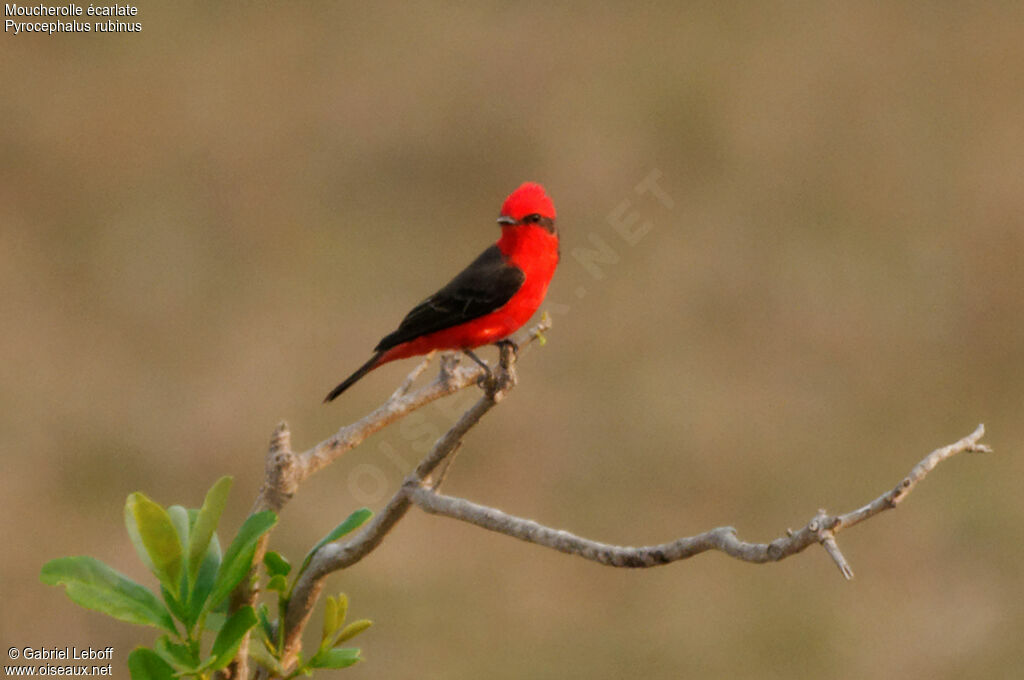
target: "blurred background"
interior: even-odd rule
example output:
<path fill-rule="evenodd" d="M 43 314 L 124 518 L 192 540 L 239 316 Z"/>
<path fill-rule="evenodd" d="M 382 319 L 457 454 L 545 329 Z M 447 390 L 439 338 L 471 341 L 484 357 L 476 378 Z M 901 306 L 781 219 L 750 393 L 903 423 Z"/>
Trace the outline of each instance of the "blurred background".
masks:
<path fill-rule="evenodd" d="M 385 399 L 415 362 L 382 367 L 328 407 L 319 402 L 422 297 L 436 289 L 499 235 L 494 221 L 504 197 L 524 180 L 544 182 L 558 207 L 563 259 L 545 305 L 555 321 L 547 345 L 524 356 L 517 391 L 467 437 L 446 491 L 603 541 L 646 545 L 730 523 L 747 539 L 766 541 L 806 522 L 820 508 L 847 512 L 890 488 L 925 454 L 986 424 L 992 456 L 963 456 L 939 467 L 903 506 L 839 537 L 858 578 L 847 584 L 820 548 L 775 565 L 751 566 L 714 553 L 648 571 L 613 570 L 413 510 L 372 556 L 328 583 L 351 597 L 351 614 L 377 622 L 359 641 L 367 660 L 344 677 L 491 678 L 866 678 L 1011 678 L 1024 666 L 1023 494 L 1024 390 L 1024 11 L 1018 3 L 617 4 L 385 3 L 140 4 L 141 34 L 3 35 L 0 62 L 0 421 L 3 473 L 0 641 L 14 646 L 115 646 L 115 675 L 126 677 L 127 654 L 156 635 L 81 609 L 37 579 L 41 564 L 59 555 L 92 554 L 151 587 L 123 529 L 123 499 L 137 489 L 163 503 L 196 506 L 219 475 L 237 478 L 224 525 L 234 532 L 256 495 L 270 433 L 285 418 L 299 450 L 314 445 Z M 293 560 L 360 504 L 377 510 L 436 435 L 473 399 L 464 393 L 374 437 L 308 482 L 284 512 L 273 544 Z M 628 241 L 612 225 L 634 219 Z M 664 194 L 636 191 L 649 178 Z"/>

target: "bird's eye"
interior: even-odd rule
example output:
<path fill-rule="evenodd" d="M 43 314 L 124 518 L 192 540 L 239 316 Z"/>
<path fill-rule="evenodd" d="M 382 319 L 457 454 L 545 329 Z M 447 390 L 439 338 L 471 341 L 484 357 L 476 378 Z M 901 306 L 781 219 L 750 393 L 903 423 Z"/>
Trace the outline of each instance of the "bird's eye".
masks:
<path fill-rule="evenodd" d="M 542 218 L 540 214 L 536 213 L 528 215 L 523 219 L 524 222 L 531 223 L 536 223 L 540 222 Z"/>

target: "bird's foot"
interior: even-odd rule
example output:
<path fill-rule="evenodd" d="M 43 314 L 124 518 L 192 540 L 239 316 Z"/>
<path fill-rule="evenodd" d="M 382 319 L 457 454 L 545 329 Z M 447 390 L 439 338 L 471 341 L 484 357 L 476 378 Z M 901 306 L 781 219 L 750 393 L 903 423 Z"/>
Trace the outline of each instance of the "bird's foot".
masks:
<path fill-rule="evenodd" d="M 511 338 L 505 338 L 504 340 L 500 340 L 494 344 L 500 349 L 507 347 L 513 351 L 511 352 L 517 356 L 519 355 L 519 346 L 516 341 Z"/>
<path fill-rule="evenodd" d="M 472 350 L 464 349 L 463 352 L 484 369 L 485 374 L 476 382 L 479 386 L 484 387 L 494 381 L 493 373 L 488 364 L 478 357 Z"/>
<path fill-rule="evenodd" d="M 509 338 L 507 338 L 495 343 L 499 350 L 499 362 L 503 373 L 511 384 L 515 385 L 516 379 L 514 366 L 518 359 L 519 344 Z"/>

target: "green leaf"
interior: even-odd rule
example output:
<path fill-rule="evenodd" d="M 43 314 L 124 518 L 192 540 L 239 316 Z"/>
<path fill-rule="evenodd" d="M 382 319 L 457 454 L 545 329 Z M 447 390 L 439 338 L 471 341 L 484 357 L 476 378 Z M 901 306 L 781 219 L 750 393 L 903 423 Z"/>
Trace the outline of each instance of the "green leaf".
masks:
<path fill-rule="evenodd" d="M 344 627 L 338 637 L 334 642 L 335 646 L 352 638 L 363 632 L 367 629 L 372 626 L 372 621 L 368 619 L 360 619 L 349 624 Z"/>
<path fill-rule="evenodd" d="M 309 552 L 306 556 L 299 570 L 299 574 L 303 574 L 312 558 L 321 547 L 330 542 L 332 542 L 356 529 L 366 522 L 369 518 L 373 516 L 373 512 L 367 508 L 363 507 L 350 514 L 342 523 L 337 526 L 327 535 L 320 540 Z"/>
<path fill-rule="evenodd" d="M 334 648 L 318 654 L 311 659 L 308 665 L 312 668 L 344 668 L 352 665 L 362 660 L 359 648 Z"/>
<path fill-rule="evenodd" d="M 222 628 L 227 618 L 225 614 L 220 612 L 208 612 L 204 621 L 204 629 L 216 633 Z"/>
<path fill-rule="evenodd" d="M 217 481 L 208 492 L 195 520 L 188 544 L 188 567 L 191 578 L 195 579 L 204 561 L 208 546 L 213 536 L 225 506 L 233 481 L 230 476 L 224 476 Z"/>
<path fill-rule="evenodd" d="M 138 647 L 129 654 L 128 663 L 131 680 L 174 680 L 174 669 L 152 649 L 142 647 Z"/>
<path fill-rule="evenodd" d="M 177 534 L 179 542 L 183 546 L 188 545 L 188 539 L 190 531 L 190 524 L 189 511 L 179 505 L 173 505 L 166 509 Z M 191 583 L 191 577 L 186 570 L 182 570 L 179 582 L 179 586 L 176 592 L 178 601 L 183 604 L 188 601 L 190 595 Z"/>
<path fill-rule="evenodd" d="M 128 506 L 126 503 L 125 512 L 125 522 L 128 533 L 139 558 L 151 573 L 156 573 L 156 568 L 153 562 L 150 558 L 143 541 L 133 514 L 129 512 Z"/>
<path fill-rule="evenodd" d="M 221 552 L 219 542 L 215 534 L 208 546 L 206 556 L 201 566 L 195 581 L 188 606 L 186 624 L 191 628 L 198 620 L 204 609 L 209 596 L 212 590 L 221 561 Z"/>
<path fill-rule="evenodd" d="M 173 593 L 166 588 L 162 583 L 160 587 L 161 594 L 168 609 L 175 618 L 184 622 L 186 619 L 186 612 L 182 604 Z"/>
<path fill-rule="evenodd" d="M 338 604 L 334 597 L 328 596 L 325 601 L 325 609 L 322 634 L 321 639 L 322 640 L 321 647 L 330 646 L 329 642 L 338 628 L 340 624 L 338 617 Z"/>
<path fill-rule="evenodd" d="M 272 577 L 278 575 L 287 576 L 291 570 L 291 566 L 287 559 L 275 551 L 269 551 L 265 553 L 263 561 L 268 573 Z"/>
<path fill-rule="evenodd" d="M 189 512 L 182 505 L 172 505 L 167 509 L 168 514 L 177 533 L 179 540 L 183 546 L 188 544 L 190 529 L 190 524 Z"/>
<path fill-rule="evenodd" d="M 265 603 L 260 605 L 257 613 L 260 626 L 259 630 L 265 645 L 270 649 L 273 645 L 271 641 L 274 634 L 274 630 L 269 617 L 269 609 Z"/>
<path fill-rule="evenodd" d="M 64 585 L 69 598 L 81 606 L 104 613 L 119 620 L 142 625 L 149 625 L 176 633 L 173 621 L 168 611 L 153 593 L 95 558 L 84 556 L 57 558 L 41 568 L 40 578 L 43 583 L 50 585 Z"/>
<path fill-rule="evenodd" d="M 277 522 L 277 516 L 269 510 L 248 516 L 225 554 L 220 566 L 208 606 L 213 609 L 222 601 L 249 572 L 259 538 Z"/>
<path fill-rule="evenodd" d="M 282 575 L 274 575 L 269 581 L 267 585 L 267 590 L 274 591 L 283 594 L 287 591 L 288 587 L 287 579 Z"/>
<path fill-rule="evenodd" d="M 138 536 L 157 578 L 172 592 L 177 592 L 180 588 L 182 573 L 182 543 L 167 511 L 139 491 L 129 495 L 125 508 L 126 522 L 130 534 Z"/>
<path fill-rule="evenodd" d="M 188 645 L 178 644 L 171 641 L 167 635 L 162 635 L 156 642 L 154 646 L 155 652 L 165 661 L 180 672 L 186 672 L 194 670 L 198 665 L 198 658 L 195 657 Z"/>
<path fill-rule="evenodd" d="M 336 599 L 337 601 L 337 609 L 335 630 L 342 626 L 346 618 L 349 603 L 347 595 L 344 593 L 339 593 Z"/>
<path fill-rule="evenodd" d="M 227 666 L 233 659 L 240 645 L 244 635 L 257 624 L 257 616 L 252 606 L 246 606 L 230 616 L 221 628 L 215 639 L 212 650 L 214 661 L 210 668 L 214 670 L 219 670 Z"/>
<path fill-rule="evenodd" d="M 249 651 L 250 655 L 257 663 L 270 671 L 272 677 L 283 677 L 285 674 L 280 664 L 279 660 L 271 655 L 263 645 L 252 645 Z"/>

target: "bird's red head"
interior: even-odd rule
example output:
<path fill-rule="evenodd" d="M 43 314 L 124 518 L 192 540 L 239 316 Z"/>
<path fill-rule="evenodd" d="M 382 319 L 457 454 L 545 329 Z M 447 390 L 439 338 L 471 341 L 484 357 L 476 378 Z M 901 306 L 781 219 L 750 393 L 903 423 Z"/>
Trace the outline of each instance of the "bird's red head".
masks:
<path fill-rule="evenodd" d="M 526 182 L 509 195 L 502 206 L 499 223 L 506 224 L 524 224 L 534 222 L 541 222 L 547 225 L 552 225 L 557 215 L 552 201 L 546 194 L 544 188 L 538 183 Z"/>

